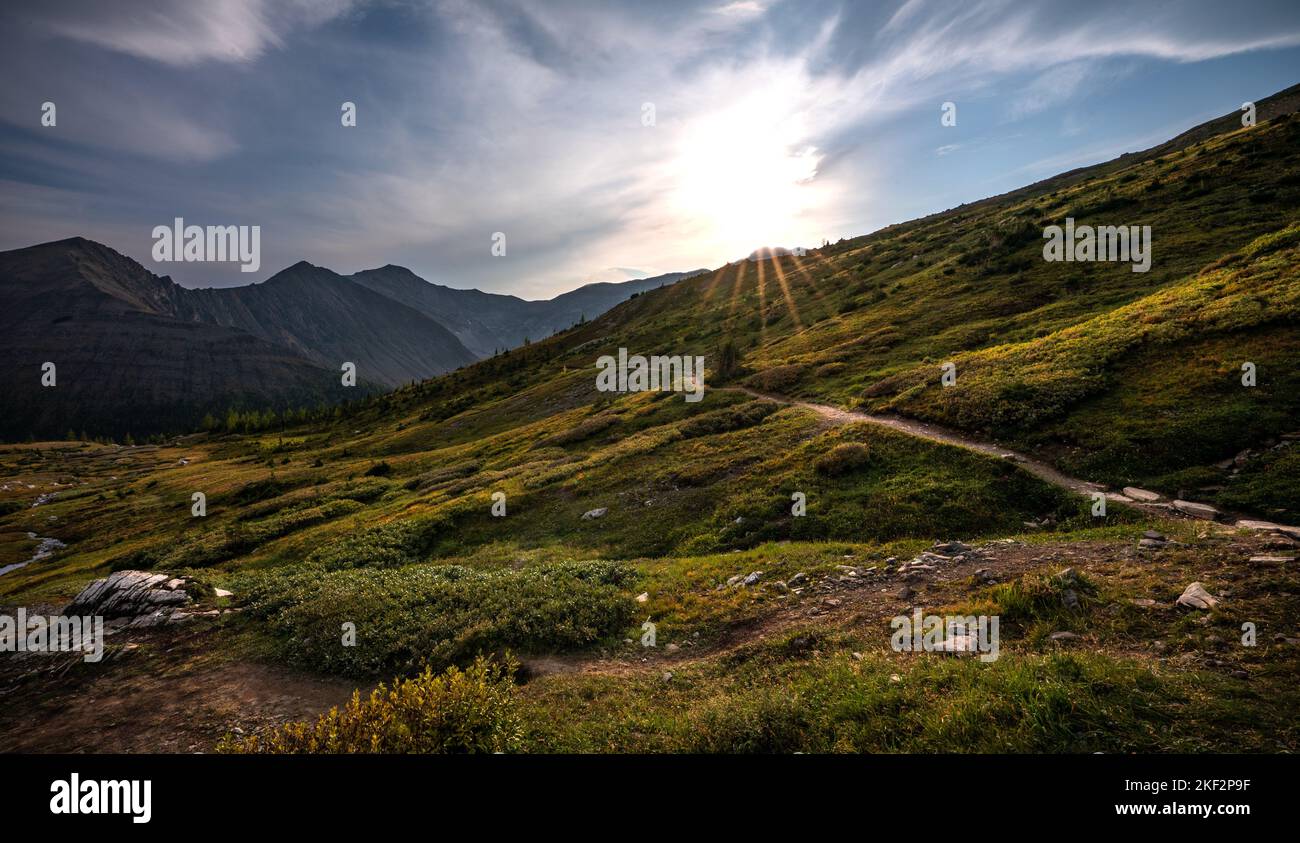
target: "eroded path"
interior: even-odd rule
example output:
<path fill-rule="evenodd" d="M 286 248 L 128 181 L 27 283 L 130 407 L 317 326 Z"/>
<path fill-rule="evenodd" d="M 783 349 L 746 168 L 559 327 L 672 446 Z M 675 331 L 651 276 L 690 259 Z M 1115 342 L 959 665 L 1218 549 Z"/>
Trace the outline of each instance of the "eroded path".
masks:
<path fill-rule="evenodd" d="M 1005 447 L 973 438 L 963 433 L 944 427 L 901 417 L 870 414 L 761 392 L 743 387 L 735 387 L 740 391 L 757 398 L 812 411 L 837 424 L 845 424 L 863 422 L 879 425 L 935 442 L 961 447 L 988 455 L 1016 462 L 1032 474 L 1053 485 L 1084 495 L 1103 490 L 1106 486 L 1066 475 L 1047 463 Z"/>

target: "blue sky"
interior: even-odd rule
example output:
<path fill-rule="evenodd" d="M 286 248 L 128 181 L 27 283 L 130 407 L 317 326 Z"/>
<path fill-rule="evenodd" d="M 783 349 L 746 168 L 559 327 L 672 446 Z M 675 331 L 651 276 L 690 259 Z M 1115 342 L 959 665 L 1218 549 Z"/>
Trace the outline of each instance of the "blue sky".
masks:
<path fill-rule="evenodd" d="M 1300 3 L 1286 2 L 779 2 L 349 2 L 345 0 L 127 0 L 45 0 L 4 4 L 0 99 L 0 250 L 79 234 L 101 241 L 188 286 L 244 284 L 303 259 L 345 272 L 397 262 L 438 283 L 544 299 L 583 283 L 719 265 L 763 245 L 816 245 L 992 195 L 1059 172 L 1159 143 L 1185 129 L 1300 81 Z M 262 271 L 251 277 L 229 264 L 151 262 L 152 228 L 178 216 L 195 225 L 261 225 Z M 342 102 L 357 103 L 357 127 L 340 125 Z M 57 127 L 39 125 L 44 101 L 57 104 Z M 956 104 L 956 126 L 940 125 L 942 103 Z M 495 232 L 506 235 L 506 255 L 490 253 Z M 654 125 L 643 124 L 646 103 L 654 104 Z"/>

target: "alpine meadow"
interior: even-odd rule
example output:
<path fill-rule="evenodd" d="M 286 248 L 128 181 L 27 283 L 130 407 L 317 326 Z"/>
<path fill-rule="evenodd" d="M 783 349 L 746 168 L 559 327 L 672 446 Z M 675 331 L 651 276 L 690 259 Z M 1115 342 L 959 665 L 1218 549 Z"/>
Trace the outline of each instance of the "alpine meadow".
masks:
<path fill-rule="evenodd" d="M 1300 750 L 1300 91 L 1300 18 L 1285 4 L 1247 3 L 1232 25 L 1215 4 L 1177 3 L 1179 14 L 1127 8 L 1132 36 L 1108 36 L 1061 4 L 907 2 L 873 6 L 785 2 L 694 4 L 214 4 L 210 16 L 168 1 L 146 16 L 84 4 L 14 16 L 6 67 L 35 89 L 4 94 L 5 228 L 0 263 L 4 422 L 0 431 L 0 749 L 8 753 L 203 753 L 257 770 L 259 754 L 737 754 L 1292 755 Z M 1118 794 L 1080 793 L 1084 815 L 1158 797 Z M 183 95 L 221 85 L 211 108 L 258 118 L 188 114 Z M 135 816 L 166 820 L 161 768 Z M 131 97 L 131 129 L 90 100 Z M 1189 761 L 1128 779 L 1207 777 Z M 444 53 L 467 63 L 459 90 L 436 72 Z M 365 49 L 378 58 L 351 70 L 327 55 Z M 102 67 L 103 91 L 83 94 L 90 67 Z M 254 78 L 284 88 L 250 94 Z M 135 167 L 155 158 L 156 183 Z"/>

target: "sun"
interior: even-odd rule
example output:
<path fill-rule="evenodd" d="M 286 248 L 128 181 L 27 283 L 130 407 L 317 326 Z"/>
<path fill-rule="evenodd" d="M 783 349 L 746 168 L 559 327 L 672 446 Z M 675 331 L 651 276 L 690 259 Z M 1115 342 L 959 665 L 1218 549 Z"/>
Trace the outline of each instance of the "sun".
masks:
<path fill-rule="evenodd" d="M 698 240 L 708 242 L 728 256 L 740 256 L 761 245 L 799 245 L 798 240 L 809 237 L 806 213 L 817 197 L 813 188 L 821 155 L 816 148 L 799 140 L 804 136 L 799 118 L 782 114 L 759 98 L 692 122 L 681 134 L 677 154 L 671 166 L 676 214 Z"/>

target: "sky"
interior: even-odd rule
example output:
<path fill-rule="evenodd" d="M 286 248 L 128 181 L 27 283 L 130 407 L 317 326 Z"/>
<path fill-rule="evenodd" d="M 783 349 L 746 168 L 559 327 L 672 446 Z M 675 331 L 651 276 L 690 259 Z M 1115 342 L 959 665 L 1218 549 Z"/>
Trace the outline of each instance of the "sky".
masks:
<path fill-rule="evenodd" d="M 259 281 L 302 259 L 345 274 L 394 262 L 445 285 L 546 299 L 582 284 L 722 265 L 762 246 L 815 246 L 993 195 L 1060 172 L 1152 145 L 1300 81 L 1300 2 L 1080 2 L 977 0 L 628 2 L 364 0 L 17 0 L 0 8 L 0 250 L 79 235 L 105 243 L 188 287 L 225 286 Z M 233 263 L 154 262 L 153 229 L 178 217 L 187 224 L 260 226 L 261 267 L 245 274 Z M 56 125 L 41 125 L 45 102 L 56 104 Z M 344 102 L 356 106 L 356 126 L 343 126 Z M 956 124 L 942 124 L 947 102 Z"/>

